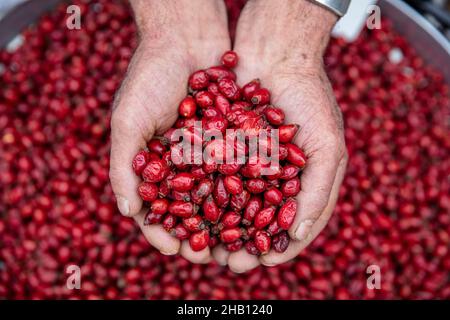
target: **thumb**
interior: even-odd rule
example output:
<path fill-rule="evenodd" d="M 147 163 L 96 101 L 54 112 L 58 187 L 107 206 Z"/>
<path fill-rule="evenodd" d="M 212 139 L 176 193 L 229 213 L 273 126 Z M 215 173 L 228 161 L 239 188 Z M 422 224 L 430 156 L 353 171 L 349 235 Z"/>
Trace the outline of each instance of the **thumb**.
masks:
<path fill-rule="evenodd" d="M 139 151 L 145 147 L 146 141 L 150 139 L 154 133 L 154 125 L 150 122 L 144 126 L 140 125 L 142 122 L 137 114 L 136 110 L 142 110 L 141 106 L 142 102 L 138 95 L 124 93 L 123 98 L 119 91 L 111 120 L 111 145 L 110 168 L 110 179 L 113 191 L 116 198 L 118 208 L 122 215 L 131 217 L 138 214 L 142 207 L 142 200 L 137 191 L 141 179 L 134 172 L 131 165 L 134 157 Z"/>

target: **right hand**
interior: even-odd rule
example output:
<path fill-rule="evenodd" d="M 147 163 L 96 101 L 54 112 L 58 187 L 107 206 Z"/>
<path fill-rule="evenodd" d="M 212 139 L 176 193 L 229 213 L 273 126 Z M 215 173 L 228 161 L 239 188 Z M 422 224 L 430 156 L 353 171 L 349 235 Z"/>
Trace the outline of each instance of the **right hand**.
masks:
<path fill-rule="evenodd" d="M 145 147 L 146 143 L 156 134 L 162 134 L 173 125 L 178 116 L 178 105 L 187 92 L 186 80 L 193 71 L 216 64 L 223 52 L 230 49 L 230 42 L 227 25 L 226 9 L 222 0 L 197 0 L 157 1 L 131 0 L 131 4 L 135 13 L 136 22 L 138 26 L 140 42 L 130 63 L 128 71 L 114 102 L 111 124 L 112 145 L 110 167 L 110 179 L 120 212 L 124 215 L 135 219 L 148 241 L 163 254 L 172 255 L 179 253 L 187 259 L 195 263 L 207 263 L 212 259 L 209 247 L 197 253 L 192 251 L 186 240 L 182 243 L 164 230 L 161 225 L 144 226 L 143 222 L 146 210 L 141 207 L 143 203 L 136 190 L 141 179 L 133 173 L 131 163 L 136 153 Z"/>

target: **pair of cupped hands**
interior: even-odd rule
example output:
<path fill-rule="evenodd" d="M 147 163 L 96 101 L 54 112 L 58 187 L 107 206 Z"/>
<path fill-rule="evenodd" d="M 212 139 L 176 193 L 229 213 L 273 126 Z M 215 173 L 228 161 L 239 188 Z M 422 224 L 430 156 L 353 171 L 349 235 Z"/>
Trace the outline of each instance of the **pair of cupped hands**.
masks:
<path fill-rule="evenodd" d="M 146 211 L 136 189 L 141 179 L 132 172 L 131 164 L 134 156 L 154 135 L 161 134 L 171 127 L 177 119 L 178 104 L 186 94 L 187 77 L 194 71 L 218 64 L 222 54 L 232 46 L 228 31 L 226 7 L 222 0 L 176 0 L 170 1 L 148 0 L 131 0 L 139 35 L 139 44 L 130 63 L 128 72 L 116 97 L 112 115 L 112 146 L 110 168 L 110 177 L 119 210 L 124 216 L 133 217 L 149 242 L 163 254 L 168 255 L 180 254 L 192 263 L 207 263 L 214 260 L 236 272 L 244 272 L 260 265 L 272 266 L 291 260 L 312 241 L 326 225 L 336 204 L 339 188 L 344 176 L 347 160 L 343 131 L 343 120 L 324 69 L 322 57 L 328 42 L 330 32 L 337 19 L 333 13 L 306 0 L 249 0 L 239 18 L 233 50 L 237 52 L 240 58 L 236 71 L 240 86 L 255 78 L 260 78 L 263 86 L 272 91 L 272 103 L 285 111 L 287 123 L 297 123 L 300 129 L 295 141 L 304 151 L 308 160 L 301 178 L 302 189 L 298 196 L 298 210 L 295 221 L 289 232 L 292 239 L 287 250 L 282 254 L 272 251 L 259 257 L 248 254 L 244 248 L 231 254 L 219 245 L 212 250 L 208 247 L 199 252 L 192 251 L 187 241 L 181 241 L 170 235 L 159 225 L 144 226 L 143 222 Z"/>

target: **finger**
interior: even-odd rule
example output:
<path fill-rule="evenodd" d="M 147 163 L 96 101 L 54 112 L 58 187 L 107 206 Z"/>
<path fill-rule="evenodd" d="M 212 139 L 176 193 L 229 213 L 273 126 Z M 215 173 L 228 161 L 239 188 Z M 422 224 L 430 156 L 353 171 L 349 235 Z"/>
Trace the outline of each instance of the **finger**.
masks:
<path fill-rule="evenodd" d="M 217 245 L 213 250 L 212 254 L 213 258 L 217 261 L 218 264 L 222 266 L 226 266 L 227 264 L 228 258 L 230 254 L 231 253 L 224 249 L 222 245 Z"/>
<path fill-rule="evenodd" d="M 180 254 L 186 259 L 193 263 L 198 264 L 205 264 L 211 262 L 212 258 L 211 253 L 209 247 L 207 247 L 200 251 L 193 251 L 190 246 L 189 242 L 186 240 L 184 241 L 183 241 L 181 245 Z"/>
<path fill-rule="evenodd" d="M 140 178 L 134 174 L 131 164 L 136 153 L 144 147 L 147 139 L 153 135 L 155 126 L 154 122 L 146 121 L 144 126 L 141 118 L 147 99 L 148 91 L 152 91 L 153 87 L 146 82 L 144 77 L 137 72 L 136 69 L 141 69 L 142 60 L 142 50 L 138 49 L 130 65 L 130 69 L 115 98 L 111 122 L 111 145 L 110 168 L 110 179 L 113 191 L 116 197 L 118 207 L 120 212 L 125 216 L 134 216 L 139 212 L 142 206 L 142 201 L 137 192 L 137 188 L 140 181 Z"/>
<path fill-rule="evenodd" d="M 230 254 L 228 260 L 229 269 L 236 273 L 243 273 L 250 270 L 255 268 L 260 265 L 260 263 L 257 256 L 248 254 L 244 248 L 243 248 L 238 251 Z"/>
<path fill-rule="evenodd" d="M 322 214 L 313 225 L 310 233 L 307 237 L 300 241 L 291 241 L 287 249 L 284 253 L 278 253 L 272 250 L 268 254 L 261 257 L 260 260 L 263 265 L 268 266 L 272 266 L 286 262 L 296 257 L 304 248 L 308 246 L 313 239 L 315 239 L 326 225 L 334 210 L 339 194 L 339 189 L 342 183 L 345 173 L 347 162 L 347 158 L 346 155 L 339 165 L 333 185 L 329 201 L 325 209 Z"/>
<path fill-rule="evenodd" d="M 297 198 L 298 205 L 296 217 L 290 230 L 290 234 L 293 239 L 299 240 L 303 240 L 311 231 L 312 226 L 324 210 L 328 203 L 338 167 L 340 159 L 336 154 L 336 151 L 331 148 L 323 148 L 313 153 L 308 159 L 307 164 L 301 176 L 301 190 Z"/>
<path fill-rule="evenodd" d="M 144 225 L 144 219 L 146 214 L 146 210 L 142 210 L 140 213 L 134 216 L 135 220 L 138 224 L 145 237 L 150 244 L 157 249 L 163 254 L 168 255 L 174 255 L 178 253 L 180 249 L 180 241 L 174 237 L 167 233 L 161 225 Z"/>
<path fill-rule="evenodd" d="M 133 172 L 131 164 L 136 153 L 145 146 L 145 142 L 142 136 L 133 127 L 133 119 L 131 115 L 127 114 L 125 109 L 121 109 L 121 111 L 117 111 L 113 116 L 111 127 L 112 127 L 111 134 L 112 143 L 111 146 L 110 169 L 110 179 L 114 194 L 115 194 L 119 211 L 125 216 L 133 216 L 137 214 L 142 207 L 142 200 L 137 191 L 138 184 L 140 183 L 140 178 Z"/>

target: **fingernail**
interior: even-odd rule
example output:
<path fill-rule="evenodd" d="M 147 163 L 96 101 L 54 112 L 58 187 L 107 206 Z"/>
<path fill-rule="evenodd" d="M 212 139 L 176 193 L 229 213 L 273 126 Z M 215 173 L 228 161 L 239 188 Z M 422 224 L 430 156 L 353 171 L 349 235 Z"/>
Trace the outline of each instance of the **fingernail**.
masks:
<path fill-rule="evenodd" d="M 307 220 L 302 222 L 301 222 L 299 226 L 296 231 L 295 235 L 297 239 L 297 240 L 301 241 L 306 239 L 309 235 L 311 232 L 313 221 L 309 220 Z"/>
<path fill-rule="evenodd" d="M 121 196 L 116 196 L 117 205 L 119 210 L 121 214 L 128 217 L 130 214 L 130 210 L 129 201 L 125 198 Z"/>

